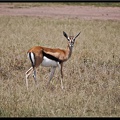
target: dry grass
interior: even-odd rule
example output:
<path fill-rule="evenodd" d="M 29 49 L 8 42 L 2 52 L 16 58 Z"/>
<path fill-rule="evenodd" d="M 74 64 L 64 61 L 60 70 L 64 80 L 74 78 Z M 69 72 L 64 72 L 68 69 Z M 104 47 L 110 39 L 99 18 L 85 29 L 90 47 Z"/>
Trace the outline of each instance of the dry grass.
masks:
<path fill-rule="evenodd" d="M 6 5 L 12 5 L 8 7 L 13 8 L 18 8 L 29 7 L 33 7 L 48 6 L 58 6 L 59 7 L 60 6 L 67 5 L 71 6 L 70 5 L 74 6 L 72 5 L 77 6 L 89 6 L 104 7 L 120 7 L 120 3 L 118 2 L 26 2 L 28 3 L 24 2 L 9 2 L 5 3 L 1 3 L 1 4 Z"/>
<path fill-rule="evenodd" d="M 87 21 L 75 19 L 54 19 L 26 17 L 4 17 L 0 17 L 0 81 L 0 116 L 3 117 L 80 117 L 93 116 L 91 117 L 100 116 L 107 116 L 114 117 L 120 116 L 120 52 L 120 21 L 101 21 L 97 20 Z M 46 85 L 49 75 L 49 68 L 41 67 L 40 68 L 37 75 L 37 79 L 39 84 L 37 89 L 35 86 L 32 76 L 30 77 L 29 82 L 29 91 L 26 90 L 25 81 L 25 74 L 26 70 L 30 67 L 30 62 L 28 59 L 26 54 L 27 50 L 33 46 L 38 45 L 50 47 L 56 47 L 65 48 L 67 42 L 65 38 L 62 33 L 64 31 L 69 34 L 71 33 L 75 35 L 81 30 L 81 34 L 76 40 L 72 56 L 64 65 L 63 69 L 64 73 L 64 82 L 65 90 L 61 90 L 59 78 L 60 76 L 58 69 L 57 70 L 54 77 L 51 82 L 50 86 L 46 89 Z"/>

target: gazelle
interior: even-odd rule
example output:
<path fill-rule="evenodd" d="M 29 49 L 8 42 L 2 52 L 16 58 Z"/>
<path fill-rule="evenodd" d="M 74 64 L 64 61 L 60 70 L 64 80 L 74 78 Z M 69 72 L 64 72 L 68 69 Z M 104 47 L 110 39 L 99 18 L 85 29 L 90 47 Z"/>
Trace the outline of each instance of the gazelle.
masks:
<path fill-rule="evenodd" d="M 33 72 L 33 75 L 35 83 L 37 84 L 36 77 L 36 68 L 41 64 L 43 66 L 47 67 L 51 67 L 51 70 L 49 79 L 48 84 L 49 84 L 54 75 L 56 68 L 57 67 L 61 68 L 60 69 L 61 75 L 61 87 L 63 90 L 63 81 L 62 83 L 63 75 L 62 69 L 63 67 L 63 63 L 68 60 L 71 56 L 73 47 L 75 42 L 75 40 L 79 35 L 81 33 L 78 33 L 75 37 L 73 36 L 68 36 L 63 30 L 63 35 L 67 38 L 68 42 L 67 48 L 64 50 L 65 49 L 53 48 L 55 49 L 51 48 L 48 48 L 40 46 L 35 46 L 30 49 L 27 53 L 32 65 L 25 74 L 26 74 L 26 86 L 28 90 L 28 79 L 29 75 Z"/>

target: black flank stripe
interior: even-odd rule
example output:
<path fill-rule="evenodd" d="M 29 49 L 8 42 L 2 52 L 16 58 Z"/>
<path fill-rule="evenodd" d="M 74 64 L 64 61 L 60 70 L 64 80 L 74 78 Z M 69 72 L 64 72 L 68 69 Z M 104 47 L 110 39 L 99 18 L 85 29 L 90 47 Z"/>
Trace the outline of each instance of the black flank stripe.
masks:
<path fill-rule="evenodd" d="M 48 54 L 43 51 L 43 56 L 45 56 L 50 59 L 60 63 L 63 61 L 59 59 L 49 54 Z"/>

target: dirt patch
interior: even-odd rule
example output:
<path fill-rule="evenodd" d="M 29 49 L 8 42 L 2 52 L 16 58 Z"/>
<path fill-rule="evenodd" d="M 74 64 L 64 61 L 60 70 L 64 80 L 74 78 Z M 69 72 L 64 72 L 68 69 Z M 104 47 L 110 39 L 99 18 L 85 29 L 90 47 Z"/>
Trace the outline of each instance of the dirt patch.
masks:
<path fill-rule="evenodd" d="M 18 16 L 34 16 L 43 17 L 60 18 L 74 18 L 83 19 L 87 19 L 91 20 L 92 19 L 109 20 L 120 20 L 120 8 L 118 7 L 102 7 L 86 6 L 61 6 L 63 7 L 54 6 L 50 7 L 46 6 L 37 7 L 21 8 L 14 8 L 13 6 L 7 5 L 0 5 L 0 17 L 1 15 Z"/>

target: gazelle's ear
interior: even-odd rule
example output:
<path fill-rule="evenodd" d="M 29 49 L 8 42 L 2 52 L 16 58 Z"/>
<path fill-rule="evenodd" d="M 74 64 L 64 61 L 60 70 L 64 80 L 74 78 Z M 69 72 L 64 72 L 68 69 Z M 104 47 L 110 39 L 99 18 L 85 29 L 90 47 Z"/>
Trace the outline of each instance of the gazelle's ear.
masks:
<path fill-rule="evenodd" d="M 63 31 L 63 35 L 68 39 L 68 35 Z"/>
<path fill-rule="evenodd" d="M 81 32 L 79 32 L 74 38 L 74 40 L 79 36 Z"/>

